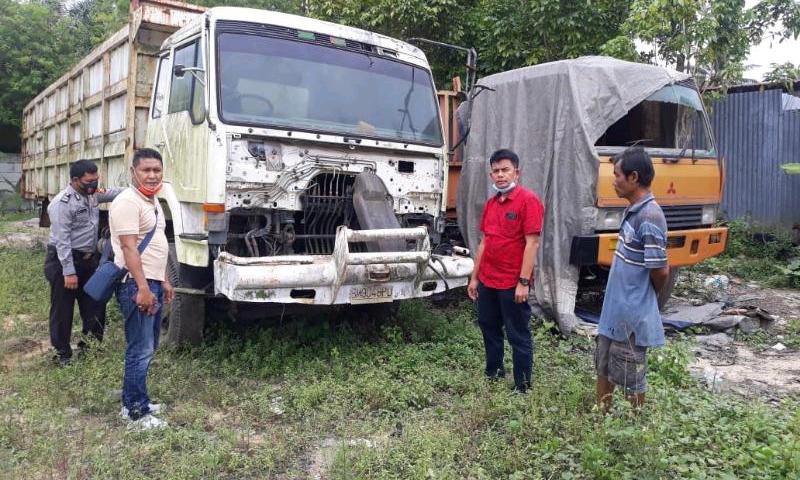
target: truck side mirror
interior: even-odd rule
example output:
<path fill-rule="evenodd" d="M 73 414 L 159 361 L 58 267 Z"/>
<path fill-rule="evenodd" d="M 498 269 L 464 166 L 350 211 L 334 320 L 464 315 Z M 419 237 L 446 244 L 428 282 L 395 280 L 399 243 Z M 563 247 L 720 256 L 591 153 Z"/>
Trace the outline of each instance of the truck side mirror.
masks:
<path fill-rule="evenodd" d="M 173 75 L 177 78 L 183 78 L 185 74 L 186 69 L 184 65 L 180 64 L 175 64 L 173 67 Z"/>

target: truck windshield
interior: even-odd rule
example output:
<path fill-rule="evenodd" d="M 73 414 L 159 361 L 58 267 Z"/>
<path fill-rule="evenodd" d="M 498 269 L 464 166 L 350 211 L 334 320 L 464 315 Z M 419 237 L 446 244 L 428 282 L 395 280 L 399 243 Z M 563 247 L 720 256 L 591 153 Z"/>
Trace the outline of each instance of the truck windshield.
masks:
<path fill-rule="evenodd" d="M 343 40 L 315 35 L 331 42 L 331 46 L 252 34 L 220 33 L 218 37 L 218 90 L 220 118 L 226 123 L 301 130 L 442 146 L 438 108 L 430 74 L 424 69 L 382 57 L 367 51 L 361 53 L 335 47 L 335 43 Z M 309 31 L 300 33 L 313 36 Z"/>
<path fill-rule="evenodd" d="M 713 155 L 713 144 L 706 124 L 702 101 L 696 90 L 687 86 L 678 84 L 667 86 L 657 91 L 632 109 L 622 118 L 612 125 L 596 143 L 597 146 L 622 147 L 636 144 L 651 148 L 673 150 L 694 155 Z"/>

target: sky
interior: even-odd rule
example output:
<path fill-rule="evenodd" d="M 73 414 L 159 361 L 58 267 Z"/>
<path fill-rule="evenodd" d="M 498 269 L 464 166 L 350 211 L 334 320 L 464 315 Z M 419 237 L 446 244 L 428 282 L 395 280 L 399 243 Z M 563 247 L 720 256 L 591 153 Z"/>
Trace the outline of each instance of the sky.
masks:
<path fill-rule="evenodd" d="M 792 62 L 796 65 L 800 64 L 800 40 L 796 39 L 788 39 L 780 42 L 776 39 L 766 38 L 758 45 L 752 46 L 749 54 L 744 64 L 749 67 L 745 73 L 745 78 L 761 81 L 764 74 L 771 69 L 769 64 L 776 63 Z M 758 0 L 746 0 L 746 7 L 749 8 L 758 3 Z"/>

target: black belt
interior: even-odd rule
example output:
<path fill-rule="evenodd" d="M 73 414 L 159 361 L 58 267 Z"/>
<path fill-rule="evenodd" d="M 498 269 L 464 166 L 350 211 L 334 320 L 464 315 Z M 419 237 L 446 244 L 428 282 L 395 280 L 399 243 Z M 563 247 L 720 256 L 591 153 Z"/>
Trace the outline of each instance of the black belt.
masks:
<path fill-rule="evenodd" d="M 83 260 L 90 260 L 94 258 L 95 254 L 94 252 L 85 252 L 73 249 L 72 252 L 74 258 L 79 258 Z"/>
<path fill-rule="evenodd" d="M 85 260 L 92 260 L 95 256 L 95 252 L 93 251 L 86 252 L 74 249 L 71 250 L 74 258 Z M 49 244 L 47 248 L 57 254 L 57 248 L 53 245 Z"/>

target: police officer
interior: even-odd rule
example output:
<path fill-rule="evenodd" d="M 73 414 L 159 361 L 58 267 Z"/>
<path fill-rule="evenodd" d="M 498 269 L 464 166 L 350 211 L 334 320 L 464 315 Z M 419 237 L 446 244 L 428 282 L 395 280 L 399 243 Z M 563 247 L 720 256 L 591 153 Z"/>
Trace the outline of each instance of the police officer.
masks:
<path fill-rule="evenodd" d="M 47 210 L 51 222 L 49 241 L 44 268 L 45 276 L 51 287 L 49 323 L 51 343 L 56 351 L 55 361 L 59 366 L 68 364 L 72 355 L 70 343 L 74 304 L 77 299 L 82 320 L 82 332 L 85 337 L 89 333 L 98 341 L 102 340 L 105 323 L 105 307 L 92 300 L 82 289 L 97 267 L 99 258 L 97 250 L 99 215 L 98 204 L 111 201 L 124 189 L 118 188 L 99 192 L 97 167 L 92 161 L 81 159 L 72 164 L 70 168 L 71 184 L 54 197 Z M 87 345 L 82 339 L 77 345 L 82 349 Z"/>

